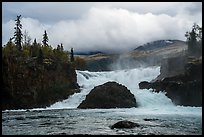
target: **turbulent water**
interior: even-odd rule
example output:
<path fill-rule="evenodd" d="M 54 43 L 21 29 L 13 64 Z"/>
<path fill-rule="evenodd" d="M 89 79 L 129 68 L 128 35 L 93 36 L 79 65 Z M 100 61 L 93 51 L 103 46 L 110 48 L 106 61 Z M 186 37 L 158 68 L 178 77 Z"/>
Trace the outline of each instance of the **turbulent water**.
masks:
<path fill-rule="evenodd" d="M 153 93 L 149 90 L 140 90 L 137 84 L 141 81 L 150 81 L 158 76 L 160 72 L 160 67 L 148 67 L 146 68 L 139 68 L 122 70 L 101 72 L 77 71 L 77 81 L 81 88 L 81 92 L 74 94 L 64 101 L 56 103 L 47 108 L 32 109 L 28 111 L 24 110 L 10 110 L 2 112 L 2 134 L 70 134 L 68 135 L 77 134 L 95 134 L 116 135 L 120 134 L 151 135 L 160 135 L 189 134 L 198 135 L 202 134 L 202 107 L 193 107 L 175 106 L 170 99 L 165 96 L 165 92 Z M 139 108 L 113 109 L 77 109 L 77 106 L 84 100 L 86 96 L 95 86 L 103 84 L 109 81 L 115 81 L 126 86 L 135 96 Z M 127 129 L 110 129 L 111 125 L 119 121 L 120 120 L 128 120 L 139 123 L 141 125 L 139 128 Z"/>

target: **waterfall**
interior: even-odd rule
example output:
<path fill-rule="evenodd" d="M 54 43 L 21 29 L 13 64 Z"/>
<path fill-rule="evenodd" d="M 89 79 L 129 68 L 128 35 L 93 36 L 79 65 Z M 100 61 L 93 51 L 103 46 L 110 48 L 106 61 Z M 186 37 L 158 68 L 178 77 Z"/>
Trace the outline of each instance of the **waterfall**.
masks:
<path fill-rule="evenodd" d="M 121 70 L 111 71 L 101 72 L 97 72 L 81 71 L 77 70 L 77 81 L 81 88 L 81 92 L 73 94 L 67 99 L 60 102 L 58 102 L 54 104 L 49 107 L 51 109 L 72 108 L 77 108 L 78 105 L 84 100 L 86 96 L 94 87 L 105 83 L 109 81 L 115 81 L 126 86 L 131 92 L 135 97 L 139 107 L 152 108 L 152 107 L 173 106 L 173 104 L 170 99 L 166 97 L 164 92 L 154 93 L 147 89 L 141 90 L 138 85 L 140 81 L 150 81 L 158 76 L 160 72 L 160 67 L 154 66 L 155 67 L 138 68 Z"/>

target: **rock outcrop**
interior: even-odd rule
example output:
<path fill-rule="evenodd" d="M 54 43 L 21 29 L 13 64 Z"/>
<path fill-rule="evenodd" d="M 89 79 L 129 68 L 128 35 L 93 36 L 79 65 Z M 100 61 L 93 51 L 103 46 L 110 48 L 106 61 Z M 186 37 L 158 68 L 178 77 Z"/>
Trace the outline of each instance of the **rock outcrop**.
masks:
<path fill-rule="evenodd" d="M 166 96 L 170 98 L 176 105 L 193 106 L 202 106 L 202 59 L 195 59 L 195 58 L 190 61 L 188 61 L 184 66 L 184 72 L 173 76 L 166 77 L 161 79 L 156 79 L 158 80 L 150 82 L 144 81 L 140 82 L 139 84 L 139 88 L 142 89 L 148 89 L 152 88 L 154 92 L 164 91 L 166 92 Z M 163 72 L 162 74 L 161 72 L 160 76 L 164 76 Z M 167 72 L 165 75 L 168 76 Z M 171 66 L 174 67 L 176 66 Z"/>
<path fill-rule="evenodd" d="M 2 61 L 3 67 L 2 66 L 3 72 L 3 77 L 2 100 L 2 110 L 9 109 L 25 109 L 34 108 L 45 107 L 49 106 L 54 103 L 66 99 L 70 95 L 76 93 L 74 92 L 79 92 L 79 87 L 77 83 L 77 76 L 74 65 L 70 63 L 60 63 L 56 61 L 49 59 L 44 59 L 45 62 L 41 64 L 37 63 L 35 56 L 29 60 L 24 58 L 12 57 L 8 58 L 4 57 Z"/>
<path fill-rule="evenodd" d="M 118 128 L 130 128 L 139 127 L 140 125 L 136 123 L 130 121 L 124 120 L 122 121 L 120 121 L 114 124 L 110 127 L 111 129 Z"/>
<path fill-rule="evenodd" d="M 160 75 L 155 79 L 151 81 L 161 80 L 167 77 L 171 77 L 176 76 L 182 74 L 184 74 L 185 70 L 185 64 L 187 64 L 188 60 L 185 55 L 180 55 L 182 56 L 173 57 L 165 59 L 164 58 L 161 62 Z"/>
<path fill-rule="evenodd" d="M 91 91 L 86 97 L 86 99 L 77 107 L 80 108 L 84 108 L 82 109 L 91 108 L 106 108 L 104 109 L 111 108 L 126 108 L 137 107 L 136 100 L 133 94 L 124 86 L 115 82 L 108 82 L 104 84 L 94 87 Z"/>

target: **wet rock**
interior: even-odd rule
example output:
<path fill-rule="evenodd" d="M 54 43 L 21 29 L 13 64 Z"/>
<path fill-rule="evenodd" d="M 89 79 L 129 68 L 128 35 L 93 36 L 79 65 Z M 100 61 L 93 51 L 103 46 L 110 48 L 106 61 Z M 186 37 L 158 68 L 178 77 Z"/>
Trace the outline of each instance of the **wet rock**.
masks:
<path fill-rule="evenodd" d="M 198 107 L 202 106 L 202 59 L 193 59 L 185 64 L 183 73 L 178 74 L 174 76 L 169 75 L 171 74 L 171 73 L 166 77 L 162 79 L 150 82 L 144 81 L 140 82 L 139 84 L 139 88 L 142 89 L 148 89 L 152 88 L 154 93 L 155 92 L 166 91 L 166 96 L 170 98 L 174 104 L 179 105 L 190 106 L 194 106 Z M 175 69 L 170 67 L 169 67 L 168 69 Z M 166 72 L 164 73 L 168 73 L 170 72 Z"/>
<path fill-rule="evenodd" d="M 150 87 L 150 83 L 146 81 L 143 81 L 139 83 L 139 88 L 142 89 L 149 89 Z"/>
<path fill-rule="evenodd" d="M 110 127 L 111 129 L 118 128 L 132 128 L 141 126 L 137 123 L 131 122 L 132 121 L 122 120 L 124 121 L 120 121 L 114 124 Z"/>
<path fill-rule="evenodd" d="M 17 117 L 14 119 L 19 120 L 25 120 L 25 117 Z"/>
<path fill-rule="evenodd" d="M 126 108 L 137 107 L 136 100 L 133 94 L 124 86 L 115 82 L 107 82 L 107 83 L 94 87 L 91 91 L 86 97 L 86 99 L 77 107 L 80 108 Z"/>
<path fill-rule="evenodd" d="M 152 118 L 145 118 L 142 120 L 147 121 L 155 121 L 160 119 Z"/>
<path fill-rule="evenodd" d="M 66 135 L 66 133 L 62 132 L 64 133 L 59 133 L 59 135 Z"/>

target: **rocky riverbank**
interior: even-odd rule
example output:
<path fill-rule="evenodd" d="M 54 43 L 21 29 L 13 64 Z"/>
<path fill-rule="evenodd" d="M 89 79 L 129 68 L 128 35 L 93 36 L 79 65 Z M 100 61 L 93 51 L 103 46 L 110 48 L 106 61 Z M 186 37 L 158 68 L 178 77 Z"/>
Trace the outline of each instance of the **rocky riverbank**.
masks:
<path fill-rule="evenodd" d="M 154 89 L 151 91 L 156 92 L 164 91 L 166 92 L 166 96 L 170 98 L 173 102 L 173 103 L 177 105 L 192 106 L 202 106 L 202 55 L 200 58 L 181 56 L 183 57 L 172 58 L 168 59 L 164 62 L 163 63 L 161 67 L 161 73 L 156 79 L 151 81 L 152 82 L 144 81 L 140 82 L 139 84 L 139 88 L 142 89 Z"/>
<path fill-rule="evenodd" d="M 64 63 L 56 61 L 50 58 L 44 59 L 42 64 L 38 63 L 35 57 L 31 58 L 9 57 L 4 57 L 2 61 L 3 77 L 2 103 L 2 110 L 9 109 L 21 109 L 45 107 L 50 105 L 58 101 L 65 99 L 70 95 L 76 92 L 79 92 L 79 87 L 77 83 L 75 67 L 71 62 Z"/>

